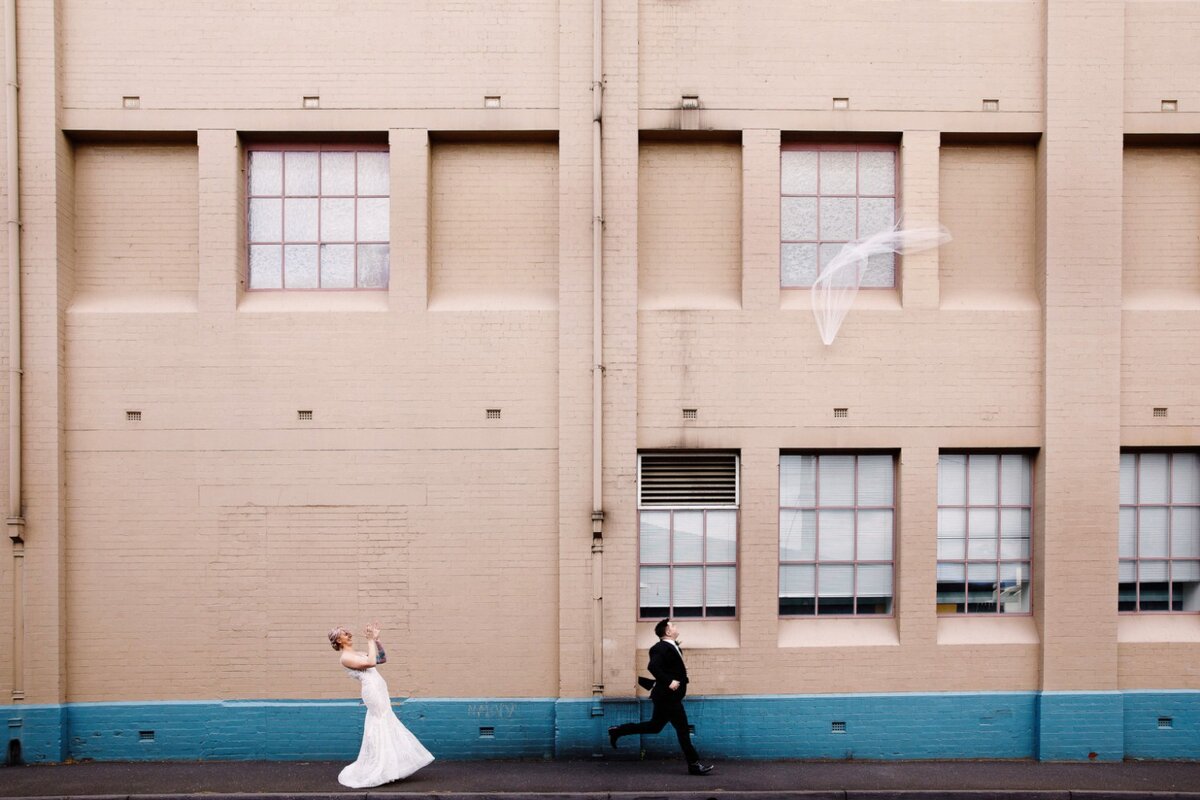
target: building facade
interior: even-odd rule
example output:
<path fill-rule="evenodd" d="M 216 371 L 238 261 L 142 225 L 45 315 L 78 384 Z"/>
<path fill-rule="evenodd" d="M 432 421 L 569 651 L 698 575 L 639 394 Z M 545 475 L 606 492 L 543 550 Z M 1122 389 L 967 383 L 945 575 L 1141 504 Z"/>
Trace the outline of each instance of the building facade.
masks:
<path fill-rule="evenodd" d="M 1200 733 L 1200 3 L 1124 0 L 901 1 L 534 0 L 460 3 L 9 0 L 17 36 L 5 135 L 20 151 L 5 161 L 7 284 L 4 426 L 11 545 L 0 563 L 0 687 L 10 760 L 353 757 L 363 711 L 323 637 L 331 625 L 380 621 L 400 716 L 438 757 L 570 756 L 606 752 L 605 728 L 646 713 L 634 690 L 658 617 L 679 619 L 692 682 L 689 712 L 706 758 L 1197 758 Z M 819 271 L 845 244 L 894 226 L 948 229 L 953 239 L 935 250 L 875 256 L 854 271 L 857 293 L 831 344 L 821 341 L 812 309 Z M 669 753 L 673 742 L 647 737 L 646 750 Z"/>

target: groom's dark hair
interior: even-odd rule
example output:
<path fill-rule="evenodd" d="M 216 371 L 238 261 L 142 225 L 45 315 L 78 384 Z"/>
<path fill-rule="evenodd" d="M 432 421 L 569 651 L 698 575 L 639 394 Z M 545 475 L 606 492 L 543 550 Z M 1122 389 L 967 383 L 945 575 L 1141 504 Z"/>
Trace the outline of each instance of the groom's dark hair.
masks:
<path fill-rule="evenodd" d="M 670 622 L 670 618 L 664 618 L 656 624 L 654 630 L 657 637 L 661 639 L 665 634 L 667 626 Z"/>

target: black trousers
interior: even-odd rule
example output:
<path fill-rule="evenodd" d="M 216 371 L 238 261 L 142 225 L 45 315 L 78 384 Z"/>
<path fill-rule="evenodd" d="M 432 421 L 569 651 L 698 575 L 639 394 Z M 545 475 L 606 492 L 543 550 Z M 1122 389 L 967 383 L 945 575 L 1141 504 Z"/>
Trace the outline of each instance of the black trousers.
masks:
<path fill-rule="evenodd" d="M 699 763 L 699 757 L 690 740 L 688 719 L 682 701 L 685 691 L 680 691 L 658 698 L 652 695 L 653 709 L 652 718 L 648 721 L 637 723 L 626 723 L 616 727 L 617 736 L 648 733 L 653 734 L 661 732 L 668 723 L 674 727 L 683 755 L 689 765 Z"/>

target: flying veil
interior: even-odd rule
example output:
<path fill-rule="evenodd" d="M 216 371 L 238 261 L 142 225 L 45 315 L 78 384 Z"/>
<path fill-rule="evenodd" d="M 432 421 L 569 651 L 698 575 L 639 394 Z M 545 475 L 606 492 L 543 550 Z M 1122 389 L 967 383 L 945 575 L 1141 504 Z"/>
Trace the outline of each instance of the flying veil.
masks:
<path fill-rule="evenodd" d="M 890 253 L 903 254 L 935 248 L 952 240 L 949 231 L 943 226 L 924 228 L 902 229 L 898 221 L 896 227 L 847 243 L 821 270 L 813 285 L 811 296 L 812 306 L 819 333 L 825 345 L 832 344 L 844 319 L 851 307 L 867 270 L 868 260 L 873 256 Z"/>

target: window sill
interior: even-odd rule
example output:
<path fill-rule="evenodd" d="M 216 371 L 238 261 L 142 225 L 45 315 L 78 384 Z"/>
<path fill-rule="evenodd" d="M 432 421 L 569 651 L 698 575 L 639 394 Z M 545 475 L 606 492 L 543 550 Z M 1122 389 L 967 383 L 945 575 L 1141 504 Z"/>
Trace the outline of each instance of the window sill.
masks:
<path fill-rule="evenodd" d="M 887 288 L 861 288 L 856 294 L 851 309 L 902 310 L 899 292 L 894 286 Z M 780 308 L 784 310 L 796 310 L 812 312 L 812 290 L 807 288 L 793 288 L 781 287 L 780 292 Z"/>
<path fill-rule="evenodd" d="M 713 620 L 682 618 L 675 621 L 680 629 L 681 647 L 685 650 L 736 648 L 740 646 L 740 632 L 738 620 Z M 636 641 L 638 649 L 650 649 L 658 640 L 654 633 L 655 621 L 637 622 Z"/>
<path fill-rule="evenodd" d="M 384 290 L 276 291 L 264 290 L 244 293 L 238 304 L 238 311 L 252 313 L 304 312 L 386 312 L 388 308 L 388 292 Z"/>
<path fill-rule="evenodd" d="M 782 648 L 891 646 L 900 646 L 896 620 L 892 617 L 873 618 L 831 617 L 801 619 L 781 618 L 779 622 L 778 646 Z"/>
<path fill-rule="evenodd" d="M 1200 642 L 1200 614 L 1189 613 L 1171 614 L 1118 615 L 1118 643 L 1124 643 Z"/>
<path fill-rule="evenodd" d="M 1036 623 L 1031 615 L 1010 616 L 1000 615 L 973 615 L 966 614 L 950 617 L 939 617 L 937 623 L 937 644 L 942 645 L 986 645 L 1009 644 L 1039 644 L 1039 639 Z"/>

